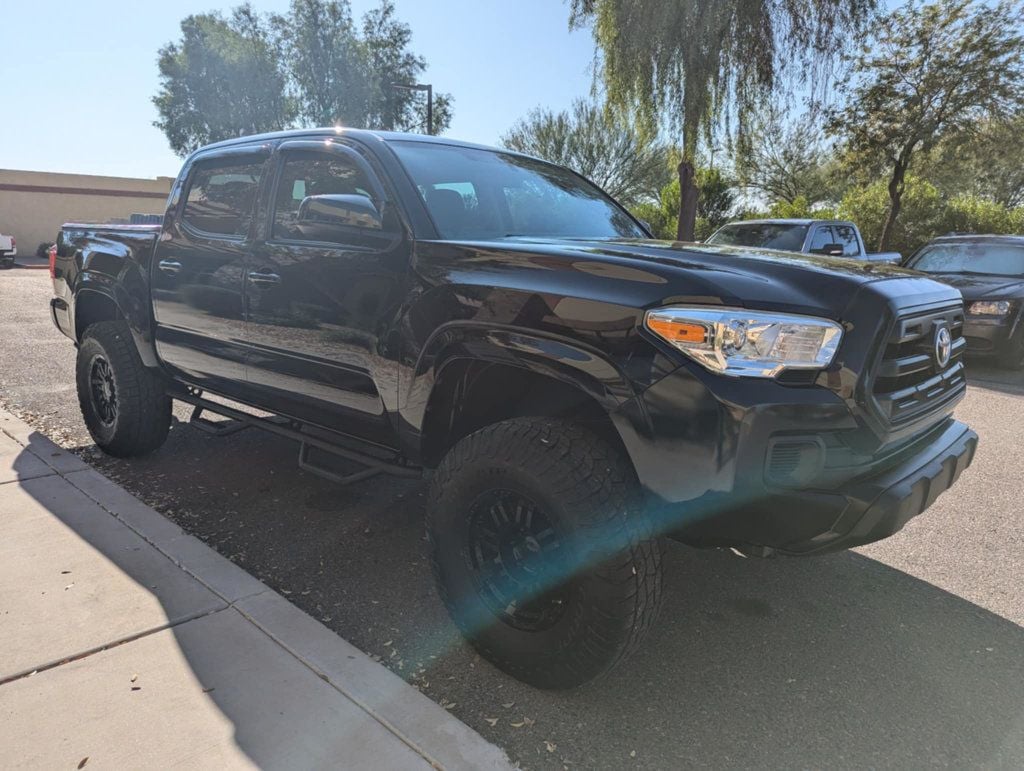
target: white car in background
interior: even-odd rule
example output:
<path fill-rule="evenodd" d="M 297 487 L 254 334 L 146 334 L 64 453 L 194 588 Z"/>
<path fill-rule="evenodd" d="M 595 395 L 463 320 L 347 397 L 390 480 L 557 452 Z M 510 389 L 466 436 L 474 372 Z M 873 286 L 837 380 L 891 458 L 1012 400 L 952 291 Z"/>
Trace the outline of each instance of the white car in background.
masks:
<path fill-rule="evenodd" d="M 5 235 L 0 232 L 0 266 L 7 268 L 14 266 L 14 258 L 17 253 L 15 236 Z"/>

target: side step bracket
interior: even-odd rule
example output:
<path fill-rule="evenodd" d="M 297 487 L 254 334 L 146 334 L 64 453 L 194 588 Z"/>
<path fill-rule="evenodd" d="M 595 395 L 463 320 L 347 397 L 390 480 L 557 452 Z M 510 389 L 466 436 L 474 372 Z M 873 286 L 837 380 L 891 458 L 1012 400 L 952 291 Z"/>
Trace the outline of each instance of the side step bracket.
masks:
<path fill-rule="evenodd" d="M 357 441 L 351 437 L 339 435 L 337 443 L 321 437 L 324 433 L 315 436 L 303 430 L 301 424 L 281 416 L 261 417 L 204 398 L 198 389 L 190 388 L 186 390 L 173 390 L 168 393 L 172 398 L 193 405 L 190 424 L 207 433 L 217 436 L 226 436 L 251 427 L 257 427 L 300 442 L 298 463 L 300 468 L 340 484 L 350 484 L 370 478 L 379 474 L 386 474 L 407 478 L 422 478 L 422 468 L 407 464 L 397 455 L 392 459 L 387 459 L 341 445 L 342 441 Z M 311 456 L 314 449 L 356 464 L 363 468 L 352 473 L 342 473 L 315 461 Z M 202 416 L 204 410 L 230 419 L 219 422 L 208 420 Z"/>
<path fill-rule="evenodd" d="M 206 433 L 220 437 L 227 436 L 249 428 L 253 424 L 233 419 L 225 421 L 212 421 L 202 417 L 202 413 L 208 408 L 201 405 L 195 405 L 189 420 L 190 425 Z"/>

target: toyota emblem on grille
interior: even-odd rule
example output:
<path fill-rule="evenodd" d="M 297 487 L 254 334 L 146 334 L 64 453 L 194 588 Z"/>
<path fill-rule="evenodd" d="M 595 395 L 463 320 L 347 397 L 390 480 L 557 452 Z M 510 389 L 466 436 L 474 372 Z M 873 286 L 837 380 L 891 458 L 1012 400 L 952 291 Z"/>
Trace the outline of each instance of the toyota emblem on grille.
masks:
<path fill-rule="evenodd" d="M 944 369 L 949 363 L 951 357 L 952 345 L 952 340 L 950 332 L 947 327 L 939 327 L 936 331 L 934 343 L 935 357 L 939 369 Z"/>

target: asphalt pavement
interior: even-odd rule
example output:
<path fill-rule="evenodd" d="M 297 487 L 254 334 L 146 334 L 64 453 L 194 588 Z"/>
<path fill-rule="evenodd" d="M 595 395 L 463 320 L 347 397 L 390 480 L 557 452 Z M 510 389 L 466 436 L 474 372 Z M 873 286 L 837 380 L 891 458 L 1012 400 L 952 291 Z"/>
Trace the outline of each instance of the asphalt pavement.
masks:
<path fill-rule="evenodd" d="M 217 439 L 183 424 L 173 425 L 167 445 L 148 458 L 121 462 L 95 450 L 81 422 L 73 385 L 74 347 L 53 328 L 48 316 L 49 280 L 45 271 L 17 269 L 0 273 L 0 399 L 6 407 L 122 485 L 419 689 L 528 768 L 807 767 L 1021 767 L 1024 763 L 1024 500 L 1024 375 L 971 366 L 969 394 L 957 411 L 982 437 L 977 458 L 955 488 L 893 538 L 849 553 L 806 559 L 743 559 L 721 551 L 700 551 L 672 544 L 667 555 L 667 598 L 661 619 L 639 654 L 602 681 L 571 693 L 547 693 L 524 686 L 489 666 L 459 639 L 434 592 L 425 552 L 422 483 L 379 478 L 344 488 L 298 470 L 296 443 L 252 430 Z"/>

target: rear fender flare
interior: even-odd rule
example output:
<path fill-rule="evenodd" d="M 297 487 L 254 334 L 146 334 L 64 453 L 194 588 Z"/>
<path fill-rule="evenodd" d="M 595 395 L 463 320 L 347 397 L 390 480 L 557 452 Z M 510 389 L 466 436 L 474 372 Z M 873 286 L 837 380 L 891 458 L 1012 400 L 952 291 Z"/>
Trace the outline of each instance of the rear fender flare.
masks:
<path fill-rule="evenodd" d="M 84 270 L 79 276 L 78 286 L 74 294 L 75 300 L 75 318 L 73 322 L 77 329 L 77 316 L 79 305 L 91 294 L 105 297 L 117 308 L 118 316 L 126 321 L 132 334 L 136 346 L 145 367 L 160 368 L 152 336 L 147 287 L 134 286 L 130 275 L 116 278 L 100 272 Z"/>

